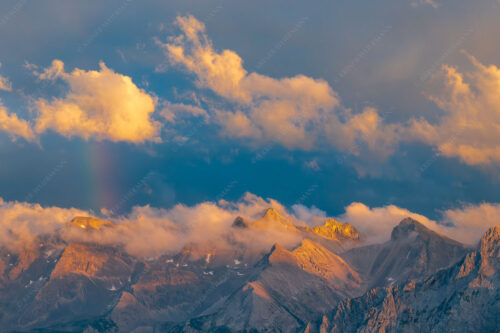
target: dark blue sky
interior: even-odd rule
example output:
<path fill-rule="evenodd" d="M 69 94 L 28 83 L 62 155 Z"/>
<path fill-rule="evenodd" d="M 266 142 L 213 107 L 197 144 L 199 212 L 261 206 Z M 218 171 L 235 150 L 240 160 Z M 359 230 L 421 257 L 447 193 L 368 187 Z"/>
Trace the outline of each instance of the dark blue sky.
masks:
<path fill-rule="evenodd" d="M 175 101 L 179 95 L 193 93 L 204 98 L 212 98 L 214 93 L 196 85 L 196 76 L 170 65 L 163 71 L 154 70 L 166 59 L 155 38 L 162 41 L 179 34 L 173 23 L 178 15 L 192 15 L 206 24 L 206 32 L 215 50 L 231 49 L 241 57 L 247 70 L 278 79 L 301 74 L 326 81 L 340 97 L 342 105 L 358 114 L 366 107 L 374 107 L 387 123 L 403 123 L 414 117 L 423 117 L 432 123 L 445 112 L 426 96 L 437 87 L 431 77 L 444 63 L 466 72 L 473 67 L 460 50 L 465 50 L 484 64 L 500 65 L 500 48 L 498 42 L 500 4 L 495 1 L 439 1 L 438 8 L 412 1 L 320 1 L 313 4 L 300 1 L 257 2 L 209 1 L 150 1 L 28 2 L 8 0 L 0 3 L 0 73 L 12 82 L 12 91 L 0 91 L 0 98 L 9 111 L 24 119 L 34 120 L 33 101 L 38 98 L 62 97 L 68 89 L 62 84 L 43 84 L 25 67 L 26 62 L 45 68 L 55 59 L 62 60 L 68 73 L 74 69 L 97 70 L 100 60 L 116 72 L 130 77 L 137 86 L 162 101 Z M 115 213 L 125 213 L 134 205 L 169 207 L 176 203 L 194 204 L 202 201 L 235 200 L 248 191 L 263 197 L 271 197 L 288 206 L 298 203 L 319 208 L 331 215 L 339 215 L 350 202 L 361 202 L 372 207 L 393 204 L 435 219 L 442 210 L 469 204 L 500 202 L 500 176 L 496 162 L 474 166 L 456 157 L 439 154 L 436 147 L 422 142 L 401 142 L 389 157 L 381 160 L 340 151 L 318 140 L 316 150 L 288 149 L 275 142 L 256 145 L 246 140 L 220 136 L 217 126 L 197 121 L 176 124 L 175 131 L 187 137 L 186 143 L 176 143 L 166 134 L 162 143 L 138 144 L 68 137 L 49 131 L 40 136 L 40 144 L 12 139 L 0 131 L 0 198 L 91 210 L 113 209 Z"/>

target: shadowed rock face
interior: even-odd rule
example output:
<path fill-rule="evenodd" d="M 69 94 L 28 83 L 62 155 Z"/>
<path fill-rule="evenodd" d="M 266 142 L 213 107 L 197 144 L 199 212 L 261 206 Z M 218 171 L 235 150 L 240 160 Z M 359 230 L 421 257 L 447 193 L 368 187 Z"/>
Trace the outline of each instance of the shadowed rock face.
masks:
<path fill-rule="evenodd" d="M 36 242 L 16 253 L 0 249 L 0 330 L 84 331 L 91 328 L 99 332 L 162 331 L 184 332 L 229 331 L 316 331 L 322 325 L 324 329 L 346 332 L 367 329 L 425 331 L 429 328 L 439 330 L 445 326 L 430 326 L 419 321 L 439 322 L 439 311 L 458 313 L 477 306 L 484 314 L 473 313 L 468 319 L 480 328 L 491 329 L 484 321 L 491 320 L 492 294 L 498 291 L 498 229 L 492 229 L 483 238 L 477 251 L 469 251 L 460 244 L 428 229 L 416 221 L 405 219 L 393 230 L 391 240 L 384 244 L 360 247 L 344 252 L 343 248 L 357 245 L 362 237 L 353 227 L 330 219 L 316 228 L 296 226 L 274 210 L 269 210 L 256 222 L 236 218 L 230 229 L 240 236 L 253 228 L 262 232 L 287 230 L 298 236 L 298 243 L 286 247 L 276 244 L 266 253 L 257 257 L 245 256 L 245 249 L 235 248 L 228 252 L 221 252 L 216 247 L 190 244 L 178 253 L 148 259 L 131 256 L 118 247 L 84 243 L 65 243 L 61 238 L 40 236 Z M 89 218 L 75 218 L 68 226 L 95 233 L 114 226 L 105 221 Z M 418 322 L 420 326 L 410 326 L 407 321 Z M 377 288 L 367 292 L 372 286 Z"/>
<path fill-rule="evenodd" d="M 383 288 L 375 288 L 359 298 L 342 301 L 329 317 L 325 317 L 322 324 L 330 332 L 372 332 L 376 331 L 397 332 L 498 332 L 500 328 L 498 317 L 499 310 L 500 264 L 499 256 L 500 240 L 500 227 L 492 227 L 483 237 L 477 250 L 468 254 L 456 264 L 429 276 L 420 281 L 411 280 Z M 314 327 L 319 331 L 320 327 L 319 323 Z"/>
<path fill-rule="evenodd" d="M 32 300 L 27 304 L 17 322 L 22 327 L 41 327 L 87 317 L 97 316 L 109 310 L 109 306 L 117 302 L 121 292 L 131 283 L 131 277 L 136 263 L 134 259 L 114 248 L 99 246 L 91 244 L 70 244 L 64 250 L 52 271 L 49 278 L 45 280 L 41 280 L 43 283 L 37 291 Z"/>
<path fill-rule="evenodd" d="M 248 224 L 242 217 L 238 216 L 234 221 L 232 225 L 233 227 L 246 229 L 247 227 L 248 229 Z"/>

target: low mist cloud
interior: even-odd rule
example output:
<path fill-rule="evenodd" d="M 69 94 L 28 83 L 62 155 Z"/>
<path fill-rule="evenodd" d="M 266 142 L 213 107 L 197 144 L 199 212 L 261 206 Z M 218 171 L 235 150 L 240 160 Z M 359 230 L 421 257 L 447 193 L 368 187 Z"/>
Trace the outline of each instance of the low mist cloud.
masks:
<path fill-rule="evenodd" d="M 404 218 L 410 217 L 420 222 L 428 228 L 465 244 L 472 245 L 477 243 L 486 230 L 490 227 L 499 224 L 498 217 L 500 214 L 500 204 L 485 203 L 480 205 L 470 205 L 465 207 L 444 211 L 441 218 L 437 221 L 431 220 L 424 216 L 396 206 L 392 205 L 371 208 L 361 203 L 355 202 L 346 207 L 345 213 L 338 217 L 339 220 L 351 223 L 357 228 L 368 243 L 380 243 L 389 240 L 393 228 Z"/>
<path fill-rule="evenodd" d="M 296 205 L 290 210 L 273 199 L 264 199 L 248 192 L 239 201 L 204 202 L 193 206 L 177 205 L 169 209 L 157 208 L 148 206 L 134 207 L 129 214 L 111 219 L 115 226 L 92 231 L 65 225 L 76 216 L 90 216 L 89 212 L 73 208 L 45 207 L 35 204 L 3 201 L 0 197 L 0 241 L 3 246 L 12 251 L 34 241 L 38 235 L 49 234 L 56 234 L 68 242 L 94 242 L 104 245 L 120 246 L 130 254 L 145 257 L 154 257 L 164 254 L 177 253 L 185 247 L 213 251 L 220 254 L 227 253 L 247 256 L 258 255 L 268 251 L 274 243 L 280 243 L 283 247 L 291 248 L 299 244 L 303 236 L 295 230 L 283 228 L 245 228 L 231 227 L 235 219 L 238 215 L 250 223 L 260 219 L 267 208 L 273 208 L 287 219 L 297 225 L 314 225 L 323 224 L 327 214 L 316 207 L 309 208 L 302 205 Z M 392 228 L 406 217 L 411 217 L 419 221 L 431 229 L 468 244 L 477 242 L 486 229 L 497 223 L 497 218 L 500 214 L 500 204 L 483 204 L 475 206 L 471 205 L 458 209 L 444 211 L 441 220 L 437 222 L 394 205 L 371 208 L 361 203 L 353 203 L 346 207 L 345 213 L 336 218 L 342 222 L 349 222 L 357 228 L 367 243 L 379 243 L 389 239 Z"/>
<path fill-rule="evenodd" d="M 444 211 L 441 223 L 445 225 L 454 225 L 447 228 L 443 226 L 442 228 L 445 229 L 449 236 L 459 241 L 466 243 L 473 243 L 477 242 L 487 229 L 491 227 L 500 225 L 500 203 L 484 203 L 477 205 L 466 205 L 462 208 Z"/>
<path fill-rule="evenodd" d="M 295 217 L 287 212 L 284 206 L 271 199 L 264 199 L 248 193 L 240 200 L 235 202 L 221 201 L 217 203 L 213 202 L 204 202 L 194 206 L 177 205 L 169 209 L 157 208 L 148 206 L 134 207 L 129 214 L 111 219 L 116 225 L 111 228 L 103 228 L 94 231 L 73 227 L 67 227 L 66 223 L 70 221 L 76 216 L 90 216 L 89 212 L 71 208 L 71 209 L 52 207 L 45 208 L 35 204 L 0 201 L 0 243 L 11 251 L 15 251 L 20 247 L 35 240 L 37 235 L 56 233 L 68 242 L 94 242 L 104 245 L 120 245 L 130 254 L 146 257 L 152 257 L 168 253 L 175 253 L 190 245 L 219 252 L 233 251 L 234 244 L 239 244 L 239 249 L 246 249 L 249 255 L 268 251 L 275 242 L 287 247 L 297 246 L 301 239 L 298 234 L 284 230 L 265 230 L 233 228 L 234 219 L 239 216 L 252 222 L 262 217 L 264 211 L 271 207 L 291 221 L 298 221 Z"/>
<path fill-rule="evenodd" d="M 62 226 L 76 216 L 87 215 L 89 214 L 79 209 L 69 209 L 54 207 L 43 207 L 37 204 L 13 202 L 7 202 L 0 198 L 0 244 L 11 250 L 15 250 L 16 248 L 34 240 L 37 235 L 44 234 L 51 234 L 55 232 Z"/>

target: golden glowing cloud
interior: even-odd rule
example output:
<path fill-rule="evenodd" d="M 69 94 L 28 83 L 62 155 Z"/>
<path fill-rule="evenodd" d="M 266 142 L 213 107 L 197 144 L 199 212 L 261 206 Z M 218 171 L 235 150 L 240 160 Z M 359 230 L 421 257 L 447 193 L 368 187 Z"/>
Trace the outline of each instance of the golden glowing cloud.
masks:
<path fill-rule="evenodd" d="M 423 119 L 413 120 L 410 125 L 410 132 L 413 138 L 435 146 L 444 156 L 457 157 L 467 164 L 471 165 L 490 164 L 500 164 L 500 69 L 493 65 L 485 66 L 473 57 L 469 56 L 474 66 L 474 71 L 463 75 L 455 68 L 448 66 L 443 66 L 441 76 L 444 82 L 444 90 L 429 97 L 445 112 L 437 124 L 432 124 Z"/>
<path fill-rule="evenodd" d="M 155 110 L 155 99 L 150 95 L 135 85 L 130 77 L 117 73 L 106 67 L 104 63 L 100 63 L 100 71 L 88 71 L 77 69 L 70 73 L 65 73 L 63 61 L 54 60 L 51 66 L 37 76 L 43 80 L 51 80 L 60 79 L 68 84 L 69 90 L 63 98 L 55 98 L 49 101 L 42 98 L 36 100 L 35 105 L 38 115 L 35 121 L 35 129 L 37 133 L 42 133 L 50 129 L 67 137 L 79 136 L 85 139 L 93 138 L 97 140 L 124 141 L 139 143 L 146 141 L 160 141 L 159 133 L 160 123 L 151 119 L 151 115 Z"/>
<path fill-rule="evenodd" d="M 321 138 L 325 136 L 329 139 L 329 144 L 341 150 L 357 150 L 352 147 L 357 143 L 368 144 L 371 150 L 391 150 L 392 138 L 384 137 L 384 133 L 390 135 L 394 128 L 388 130 L 379 118 L 375 109 L 367 110 L 359 115 L 354 115 L 340 107 L 339 98 L 326 81 L 301 75 L 288 78 L 277 79 L 244 70 L 241 56 L 227 49 L 219 53 L 214 49 L 210 40 L 205 33 L 205 25 L 191 16 L 177 18 L 176 23 L 181 31 L 181 35 L 169 39 L 167 43 L 161 44 L 170 62 L 175 65 L 179 65 L 196 76 L 196 84 L 201 88 L 209 89 L 233 104 L 233 111 L 216 109 L 213 118 L 222 128 L 222 135 L 229 137 L 250 139 L 255 145 L 271 142 L 277 142 L 288 148 L 315 149 Z M 364 122 L 359 125 L 358 120 Z"/>
<path fill-rule="evenodd" d="M 19 117 L 15 114 L 10 114 L 4 106 L 0 103 L 0 130 L 4 131 L 14 140 L 20 137 L 24 138 L 28 141 L 35 141 L 35 135 L 32 130 L 30 124 L 25 120 L 17 118 Z"/>
<path fill-rule="evenodd" d="M 69 209 L 54 207 L 43 207 L 37 204 L 14 202 L 7 202 L 0 198 L 0 243 L 8 248 L 12 250 L 23 245 L 27 242 L 31 242 L 37 235 L 54 233 L 57 229 L 76 216 L 88 214 L 78 209 Z"/>
<path fill-rule="evenodd" d="M 465 75 L 448 66 L 443 66 L 442 76 L 444 81 L 443 91 L 434 93 L 430 98 L 446 113 L 434 124 L 422 119 L 412 119 L 406 123 L 385 123 L 375 108 L 366 108 L 358 114 L 341 107 L 338 96 L 325 81 L 299 75 L 289 78 L 277 79 L 247 71 L 243 67 L 243 61 L 234 51 L 226 50 L 217 53 L 205 32 L 205 25 L 191 16 L 177 18 L 176 23 L 182 32 L 179 36 L 170 38 L 168 42 L 162 45 L 170 62 L 195 75 L 198 87 L 209 89 L 230 102 L 232 111 L 217 109 L 212 114 L 212 119 L 222 127 L 222 135 L 234 138 L 244 138 L 257 145 L 275 141 L 290 149 L 295 148 L 309 150 L 318 148 L 324 137 L 328 144 L 339 150 L 376 159 L 383 159 L 393 153 L 399 142 L 420 141 L 437 147 L 444 156 L 458 157 L 468 165 L 500 163 L 500 69 L 495 66 L 485 66 L 470 56 L 476 70 Z"/>

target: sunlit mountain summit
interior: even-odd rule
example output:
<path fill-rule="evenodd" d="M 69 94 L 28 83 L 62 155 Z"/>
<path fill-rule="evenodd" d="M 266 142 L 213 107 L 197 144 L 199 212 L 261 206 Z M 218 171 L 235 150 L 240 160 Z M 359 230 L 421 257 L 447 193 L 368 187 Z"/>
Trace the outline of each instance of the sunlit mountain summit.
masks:
<path fill-rule="evenodd" d="M 102 228 L 111 227 L 114 225 L 112 222 L 103 220 L 93 217 L 85 217 L 79 216 L 72 219 L 69 223 L 68 221 L 67 226 L 71 226 L 76 227 L 83 229 L 94 230 L 98 230 Z"/>

